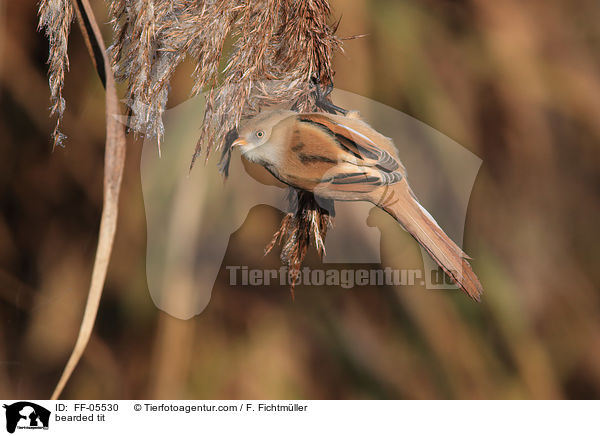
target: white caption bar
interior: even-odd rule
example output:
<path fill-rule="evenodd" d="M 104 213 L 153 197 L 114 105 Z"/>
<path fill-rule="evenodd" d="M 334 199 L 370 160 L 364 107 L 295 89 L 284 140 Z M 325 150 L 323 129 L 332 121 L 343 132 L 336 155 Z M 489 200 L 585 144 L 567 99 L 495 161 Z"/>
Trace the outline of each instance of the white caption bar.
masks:
<path fill-rule="evenodd" d="M 397 434 L 492 435 L 523 434 L 599 434 L 597 418 L 599 401 L 241 401 L 54 401 L 4 400 L 0 421 L 0 434 L 29 435 L 105 435 L 111 432 L 137 431 L 141 434 L 215 434 L 306 435 L 307 431 L 337 434 Z"/>

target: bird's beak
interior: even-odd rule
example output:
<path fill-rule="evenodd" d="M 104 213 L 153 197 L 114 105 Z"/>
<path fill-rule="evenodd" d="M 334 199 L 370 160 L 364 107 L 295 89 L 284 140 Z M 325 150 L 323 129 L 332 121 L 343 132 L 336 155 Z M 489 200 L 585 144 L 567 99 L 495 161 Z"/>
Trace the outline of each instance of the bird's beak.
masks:
<path fill-rule="evenodd" d="M 244 146 L 248 145 L 248 142 L 243 138 L 242 137 L 238 137 L 232 144 L 232 147 L 239 146 Z"/>

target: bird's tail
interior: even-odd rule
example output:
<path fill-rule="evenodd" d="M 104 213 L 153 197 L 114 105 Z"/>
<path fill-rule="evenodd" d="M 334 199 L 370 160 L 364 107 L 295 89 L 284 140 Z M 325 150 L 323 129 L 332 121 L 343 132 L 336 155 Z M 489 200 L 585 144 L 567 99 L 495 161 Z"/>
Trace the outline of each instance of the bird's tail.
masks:
<path fill-rule="evenodd" d="M 474 300 L 479 301 L 483 290 L 480 282 L 468 262 L 469 257 L 449 238 L 432 217 L 418 202 L 405 180 L 400 183 L 390 186 L 388 191 L 378 203 L 379 206 L 397 220 L 419 243 L 424 248 L 451 279 Z"/>

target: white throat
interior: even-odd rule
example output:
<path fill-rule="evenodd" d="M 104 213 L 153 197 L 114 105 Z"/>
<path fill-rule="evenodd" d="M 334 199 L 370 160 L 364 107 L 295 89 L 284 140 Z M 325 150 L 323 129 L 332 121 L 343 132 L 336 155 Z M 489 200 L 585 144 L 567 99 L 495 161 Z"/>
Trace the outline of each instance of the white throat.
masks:
<path fill-rule="evenodd" d="M 242 154 L 246 159 L 250 161 L 259 163 L 268 162 L 268 142 L 260 145 L 252 145 L 246 146 L 241 149 Z"/>

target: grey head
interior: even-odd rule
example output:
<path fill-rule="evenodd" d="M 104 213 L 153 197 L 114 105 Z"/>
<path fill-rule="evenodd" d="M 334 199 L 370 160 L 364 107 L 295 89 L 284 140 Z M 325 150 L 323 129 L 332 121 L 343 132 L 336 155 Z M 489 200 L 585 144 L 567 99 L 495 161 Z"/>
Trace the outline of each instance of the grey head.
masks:
<path fill-rule="evenodd" d="M 239 130 L 238 137 L 232 144 L 234 146 L 239 146 L 242 152 L 245 153 L 264 144 L 268 141 L 275 126 L 288 117 L 296 115 L 296 112 L 288 110 L 273 110 L 259 113 L 258 115 L 242 122 Z"/>

